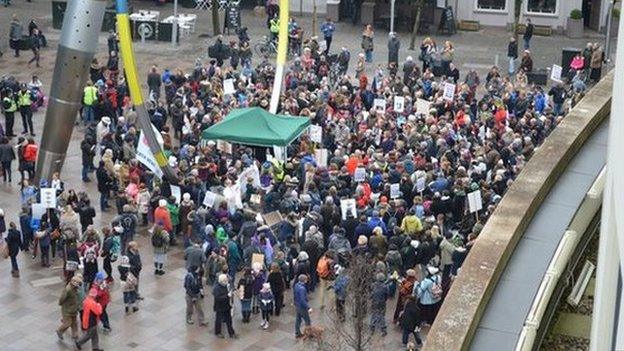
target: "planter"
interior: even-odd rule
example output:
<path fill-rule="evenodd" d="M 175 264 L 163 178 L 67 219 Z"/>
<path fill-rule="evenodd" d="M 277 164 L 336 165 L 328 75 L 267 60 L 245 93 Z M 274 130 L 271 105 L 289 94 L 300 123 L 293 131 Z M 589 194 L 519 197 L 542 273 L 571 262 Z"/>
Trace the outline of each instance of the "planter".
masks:
<path fill-rule="evenodd" d="M 568 18 L 567 23 L 567 35 L 569 38 L 573 38 L 577 39 L 579 38 L 583 38 L 584 34 L 584 26 L 583 19 L 576 19 Z"/>
<path fill-rule="evenodd" d="M 479 31 L 480 29 L 480 23 L 479 21 L 461 20 L 459 23 L 459 30 L 468 31 Z"/>

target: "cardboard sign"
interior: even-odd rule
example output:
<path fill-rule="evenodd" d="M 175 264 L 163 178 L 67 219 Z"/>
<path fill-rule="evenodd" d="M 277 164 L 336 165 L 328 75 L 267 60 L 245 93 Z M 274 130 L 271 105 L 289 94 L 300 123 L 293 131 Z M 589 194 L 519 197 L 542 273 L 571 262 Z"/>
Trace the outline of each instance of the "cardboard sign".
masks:
<path fill-rule="evenodd" d="M 422 99 L 417 99 L 416 104 L 416 109 L 418 114 L 428 115 L 431 108 L 431 104 L 429 101 Z"/>
<path fill-rule="evenodd" d="M 445 83 L 444 88 L 444 92 L 443 97 L 448 100 L 453 100 L 454 98 L 456 87 L 456 85 L 454 84 L 449 83 Z"/>
<path fill-rule="evenodd" d="M 217 149 L 222 152 L 226 154 L 232 154 L 232 144 L 231 144 L 228 142 L 220 140 L 217 140 Z"/>
<path fill-rule="evenodd" d="M 362 182 L 365 181 L 366 175 L 366 171 L 364 168 L 360 167 L 357 167 L 354 174 L 354 181 L 358 182 Z"/>
<path fill-rule="evenodd" d="M 233 79 L 229 78 L 231 79 L 225 79 L 223 82 L 223 86 L 224 94 L 227 95 L 233 95 L 235 92 L 234 83 Z"/>
<path fill-rule="evenodd" d="M 216 200 L 217 194 L 209 191 L 207 192 L 206 193 L 203 202 L 204 205 L 210 208 L 212 208 L 213 207 Z"/>
<path fill-rule="evenodd" d="M 471 213 L 477 212 L 482 209 L 483 206 L 482 201 L 480 189 L 475 191 L 470 193 L 468 193 L 467 197 L 468 199 L 469 209 Z"/>
<path fill-rule="evenodd" d="M 260 205 L 261 203 L 261 196 L 258 194 L 252 194 L 250 198 L 250 202 L 253 204 Z"/>
<path fill-rule="evenodd" d="M 317 125 L 310 125 L 309 133 L 311 142 L 312 141 L 321 144 L 322 142 L 322 127 Z"/>
<path fill-rule="evenodd" d="M 400 184 L 396 183 L 397 184 L 391 184 L 390 187 L 390 195 L 391 199 L 395 199 L 400 197 L 401 192 L 400 191 Z"/>
<path fill-rule="evenodd" d="M 328 150 L 326 149 L 316 149 L 315 152 L 315 159 L 317 163 L 318 166 L 323 167 L 327 167 L 328 165 Z"/>
<path fill-rule="evenodd" d="M 171 193 L 172 196 L 176 198 L 176 204 L 178 204 L 179 206 L 181 199 L 181 188 L 178 186 L 174 185 L 170 185 Z"/>
<path fill-rule="evenodd" d="M 401 96 L 395 96 L 394 99 L 394 108 L 393 108 L 395 112 L 402 113 L 404 110 L 405 102 L 405 98 Z"/>
<path fill-rule="evenodd" d="M 562 82 L 561 77 L 562 79 L 562 67 L 558 65 L 554 64 L 553 65 L 551 71 L 551 77 L 550 75 L 551 80 L 555 81 L 556 82 Z"/>
<path fill-rule="evenodd" d="M 270 212 L 262 215 L 262 217 L 267 226 L 271 227 L 271 228 L 283 222 L 283 218 L 280 212 L 278 211 L 273 211 L 275 212 Z"/>
<path fill-rule="evenodd" d="M 423 178 L 418 178 L 416 184 L 416 188 L 417 192 L 421 193 L 425 190 L 426 184 L 426 180 L 423 176 Z"/>
<path fill-rule="evenodd" d="M 56 189 L 52 188 L 42 188 L 40 191 L 40 199 L 41 199 L 40 203 L 46 208 L 56 208 L 57 202 L 56 193 Z"/>
<path fill-rule="evenodd" d="M 355 199 L 342 199 L 340 203 L 341 211 L 342 215 L 342 219 L 345 220 L 347 219 L 347 213 L 351 213 L 355 219 L 356 217 L 357 219 L 357 214 L 356 203 Z"/>
<path fill-rule="evenodd" d="M 378 110 L 385 111 L 386 105 L 386 100 L 384 99 L 374 99 L 374 103 L 373 107 Z"/>
<path fill-rule="evenodd" d="M 46 210 L 46 208 L 44 204 L 40 203 L 34 203 L 31 205 L 32 217 L 34 219 L 40 220 L 43 215 L 45 214 Z"/>
<path fill-rule="evenodd" d="M 264 266 L 264 254 L 257 253 L 253 253 L 252 256 L 251 262 L 251 266 L 253 267 L 255 263 L 259 263 L 263 268 Z"/>

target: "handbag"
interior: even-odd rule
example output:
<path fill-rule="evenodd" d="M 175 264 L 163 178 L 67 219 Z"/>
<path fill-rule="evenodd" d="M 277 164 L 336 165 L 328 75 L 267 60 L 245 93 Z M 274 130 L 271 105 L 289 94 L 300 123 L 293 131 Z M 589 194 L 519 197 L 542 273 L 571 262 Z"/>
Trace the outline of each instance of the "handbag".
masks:
<path fill-rule="evenodd" d="M 0 242 L 0 257 L 4 259 L 8 258 L 9 256 L 9 249 L 8 245 L 5 241 L 1 241 L 3 242 Z"/>

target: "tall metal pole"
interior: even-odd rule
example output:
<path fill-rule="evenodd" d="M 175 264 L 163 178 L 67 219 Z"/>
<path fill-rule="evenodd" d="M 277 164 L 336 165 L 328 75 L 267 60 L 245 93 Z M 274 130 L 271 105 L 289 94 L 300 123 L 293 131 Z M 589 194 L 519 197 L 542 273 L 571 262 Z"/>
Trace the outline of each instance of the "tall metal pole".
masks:
<path fill-rule="evenodd" d="M 97 48 L 99 32 L 104 16 L 106 4 L 106 0 L 76 0 L 68 2 L 64 18 L 50 91 L 50 96 L 45 118 L 44 126 L 36 168 L 36 179 L 50 179 L 53 173 L 61 171 L 70 141 L 76 117 L 81 105 L 83 90 L 88 77 L 89 67 Z"/>
<path fill-rule="evenodd" d="M 174 0 L 174 13 L 173 17 L 174 17 L 172 25 L 172 36 L 171 40 L 173 45 L 171 46 L 176 47 L 178 43 L 177 37 L 178 39 L 178 0 Z"/>
<path fill-rule="evenodd" d="M 394 29 L 395 13 L 395 1 L 397 0 L 391 0 L 391 6 L 390 13 L 391 11 L 390 24 L 390 33 L 394 33 Z"/>
<path fill-rule="evenodd" d="M 620 208 L 624 200 L 624 184 L 621 179 L 624 175 L 624 154 L 620 153 L 624 145 L 624 41 L 619 39 L 617 48 L 611 114 L 609 126 L 606 179 L 603 199 L 599 249 L 596 276 L 596 288 L 595 292 L 591 331 L 590 350 L 595 351 L 613 350 L 613 342 L 617 333 L 614 329 L 616 325 L 616 306 L 620 292 L 617 288 L 620 274 L 623 271 L 624 259 L 624 213 Z M 624 21 L 621 21 L 619 31 L 624 34 Z M 624 323 L 619 323 L 620 329 Z"/>
<path fill-rule="evenodd" d="M 611 57 L 611 35 L 612 17 L 612 13 L 614 5 L 614 1 L 612 0 L 609 3 L 607 15 L 606 29 L 605 50 L 605 60 L 610 63 Z"/>
<path fill-rule="evenodd" d="M 312 32 L 311 30 L 312 36 L 314 36 L 316 35 L 317 25 L 317 5 L 316 0 L 313 0 L 313 9 L 312 28 Z"/>

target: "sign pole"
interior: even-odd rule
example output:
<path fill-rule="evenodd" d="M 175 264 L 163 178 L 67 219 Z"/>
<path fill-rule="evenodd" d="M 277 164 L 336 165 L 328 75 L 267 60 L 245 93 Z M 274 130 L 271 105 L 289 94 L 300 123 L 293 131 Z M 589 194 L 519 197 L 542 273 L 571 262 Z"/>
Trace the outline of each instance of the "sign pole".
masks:
<path fill-rule="evenodd" d="M 391 7 L 390 12 L 391 10 L 390 27 L 390 33 L 388 34 L 394 33 L 394 29 L 395 13 L 395 1 L 397 0 L 391 0 Z"/>
<path fill-rule="evenodd" d="M 178 10 L 177 12 L 178 6 L 178 0 L 174 0 L 174 17 L 172 25 L 172 39 L 171 37 L 172 46 L 175 47 L 177 46 L 178 26 Z"/>

